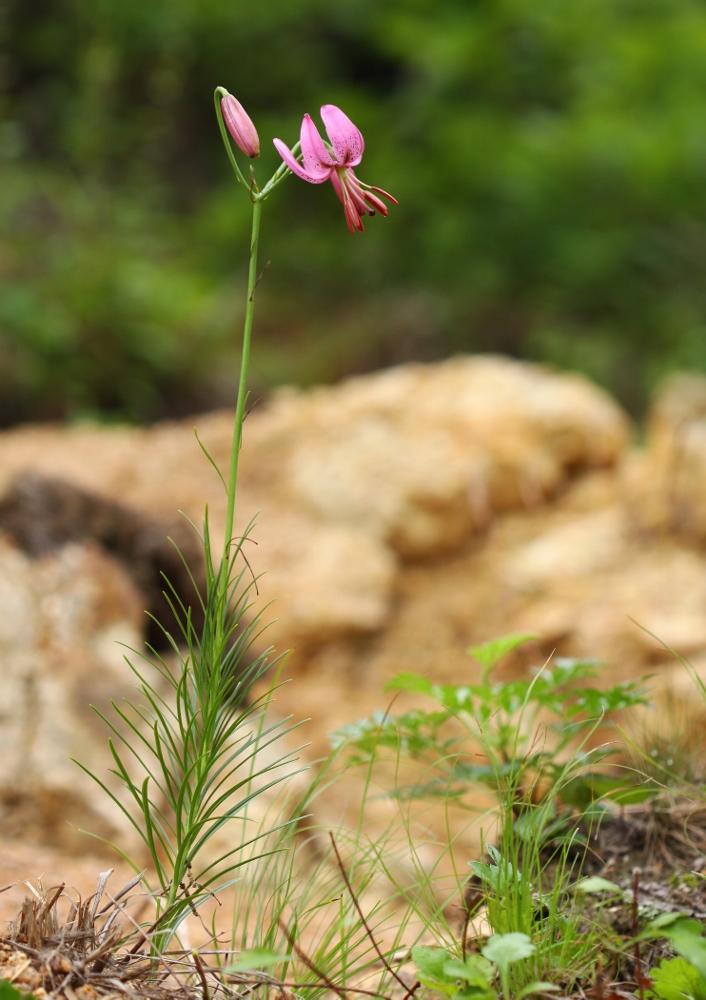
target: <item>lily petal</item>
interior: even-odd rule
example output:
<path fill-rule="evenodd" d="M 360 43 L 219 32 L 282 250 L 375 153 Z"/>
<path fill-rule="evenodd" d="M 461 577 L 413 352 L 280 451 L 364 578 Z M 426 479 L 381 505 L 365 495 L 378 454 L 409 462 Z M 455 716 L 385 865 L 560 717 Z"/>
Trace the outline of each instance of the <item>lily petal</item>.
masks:
<path fill-rule="evenodd" d="M 274 138 L 273 142 L 277 150 L 288 168 L 294 173 L 302 179 L 311 183 L 318 184 L 325 182 L 328 178 L 330 170 L 326 173 L 319 172 L 313 173 L 307 170 L 305 166 L 298 162 L 285 143 L 281 140 Z"/>
<path fill-rule="evenodd" d="M 387 192 L 380 188 L 379 187 L 366 185 L 369 190 L 381 195 L 387 199 L 396 206 L 400 203 L 395 198 Z"/>
<path fill-rule="evenodd" d="M 332 171 L 330 179 L 336 193 L 343 205 L 347 224 L 350 232 L 353 234 L 356 230 L 361 231 L 364 229 L 361 218 L 361 214 L 351 196 L 349 185 L 346 182 L 345 172 Z"/>
<path fill-rule="evenodd" d="M 333 187 L 341 203 L 345 205 L 345 198 L 340 180 L 338 174 L 334 171 L 333 171 L 330 178 Z"/>
<path fill-rule="evenodd" d="M 300 135 L 301 148 L 305 167 L 311 173 L 317 173 L 325 172 L 325 179 L 327 179 L 332 168 L 339 165 L 337 161 L 330 154 L 325 145 L 315 124 L 309 115 L 305 114 L 302 123 Z"/>
<path fill-rule="evenodd" d="M 364 140 L 361 132 L 339 108 L 333 105 L 323 105 L 321 109 L 321 116 L 326 128 L 327 133 L 340 164 L 348 166 L 357 166 L 361 161 L 364 149 Z"/>
<path fill-rule="evenodd" d="M 386 217 L 388 214 L 388 208 L 380 198 L 368 191 L 364 191 L 362 195 L 365 202 L 370 206 L 368 209 L 369 214 L 374 214 L 376 210 L 382 215 Z"/>
<path fill-rule="evenodd" d="M 368 214 L 373 215 L 374 211 L 365 203 L 361 186 L 359 181 L 352 168 L 348 168 L 344 171 L 341 171 L 342 176 L 341 181 L 359 215 Z"/>

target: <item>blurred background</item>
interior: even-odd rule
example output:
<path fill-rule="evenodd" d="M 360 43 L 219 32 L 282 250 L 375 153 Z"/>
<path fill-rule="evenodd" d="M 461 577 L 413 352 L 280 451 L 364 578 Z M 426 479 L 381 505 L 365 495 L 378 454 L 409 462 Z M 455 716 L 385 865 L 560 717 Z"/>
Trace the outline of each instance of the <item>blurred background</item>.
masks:
<path fill-rule="evenodd" d="M 259 289 L 253 380 L 257 394 L 276 384 L 323 382 L 411 359 L 431 360 L 461 351 L 494 351 L 582 370 L 612 391 L 638 417 L 655 382 L 674 367 L 706 368 L 706 3 L 702 0 L 269 0 L 3 0 L 0 20 L 0 424 L 58 418 L 148 421 L 233 402 L 250 211 L 226 161 L 213 110 L 212 89 L 223 84 L 242 101 L 259 129 L 263 150 L 257 177 L 264 182 L 279 162 L 270 139 L 296 142 L 302 115 L 330 102 L 341 106 L 365 134 L 367 148 L 358 176 L 395 194 L 401 205 L 351 237 L 331 185 L 316 187 L 291 177 L 265 205 L 261 255 L 273 263 Z"/>

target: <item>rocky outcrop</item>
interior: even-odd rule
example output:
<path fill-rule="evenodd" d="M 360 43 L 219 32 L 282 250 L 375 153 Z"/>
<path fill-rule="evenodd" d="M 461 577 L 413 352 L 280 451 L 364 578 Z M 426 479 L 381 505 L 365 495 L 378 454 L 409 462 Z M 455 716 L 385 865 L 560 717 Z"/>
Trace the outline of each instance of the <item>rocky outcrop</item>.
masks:
<path fill-rule="evenodd" d="M 49 834 L 63 849 L 85 848 L 85 838 L 77 829 L 85 824 L 98 835 L 110 836 L 123 827 L 119 813 L 88 779 L 82 780 L 72 756 L 104 775 L 110 765 L 105 728 L 90 707 L 109 712 L 111 700 L 120 700 L 133 691 L 133 676 L 125 659 L 126 649 L 142 647 L 145 620 L 142 596 L 124 570 L 94 544 L 68 544 L 56 553 L 34 560 L 0 539 L 0 661 L 2 665 L 2 702 L 0 706 L 0 814 L 4 834 L 13 832 L 24 840 L 42 840 Z"/>
<path fill-rule="evenodd" d="M 147 642 L 158 651 L 169 647 L 163 629 L 173 627 L 173 616 L 164 594 L 166 580 L 191 608 L 195 628 L 202 624 L 203 616 L 196 600 L 195 587 L 203 588 L 205 581 L 204 554 L 196 533 L 183 521 L 156 520 L 134 510 L 83 489 L 66 480 L 26 472 L 17 477 L 0 501 L 0 532 L 7 536 L 25 552 L 35 558 L 57 551 L 70 544 L 90 543 L 115 558 L 132 579 L 140 593 L 146 615 Z"/>
<path fill-rule="evenodd" d="M 613 465 L 624 452 L 630 435 L 628 420 L 612 400 L 586 380 L 499 358 L 455 358 L 436 366 L 411 365 L 351 380 L 339 387 L 279 392 L 262 412 L 253 412 L 246 423 L 238 508 L 240 531 L 260 511 L 250 560 L 258 572 L 267 572 L 261 583 L 264 599 L 277 599 L 274 640 L 309 651 L 338 638 L 375 633 L 387 622 L 404 561 L 444 558 L 487 529 L 499 513 L 543 505 L 581 471 Z M 207 502 L 214 534 L 223 529 L 224 497 L 218 479 L 196 445 L 191 423 L 143 429 L 80 427 L 24 428 L 0 437 L 0 491 L 8 488 L 18 474 L 27 470 L 62 478 L 95 495 L 173 524 L 177 508 L 199 526 Z M 232 414 L 220 413 L 197 418 L 199 436 L 222 469 L 228 465 Z"/>
<path fill-rule="evenodd" d="M 632 450 L 630 422 L 611 399 L 584 379 L 500 358 L 484 357 L 408 366 L 309 391 L 282 390 L 246 423 L 237 509 L 239 532 L 260 511 L 247 556 L 259 580 L 262 603 L 275 599 L 269 641 L 295 650 L 287 665 L 295 679 L 276 693 L 279 712 L 310 717 L 311 757 L 326 751 L 327 732 L 385 704 L 382 688 L 389 676 L 406 669 L 454 682 L 476 675 L 466 647 L 512 630 L 540 632 L 541 639 L 526 655 L 534 663 L 556 653 L 606 658 L 612 679 L 668 669 L 669 657 L 651 632 L 685 655 L 706 658 L 706 508 L 701 485 L 706 467 L 706 388 L 694 378 L 666 389 L 656 402 L 642 452 Z M 167 535 L 186 531 L 196 559 L 189 522 L 173 527 L 177 509 L 199 526 L 207 503 L 214 537 L 223 529 L 225 507 L 222 487 L 194 439 L 192 421 L 141 429 L 87 426 L 23 428 L 0 435 L 0 526 L 0 588 L 4 609 L 0 640 L 8 683 L 5 716 L 0 721 L 1 795 L 6 803 L 64 793 L 70 815 L 93 808 L 94 794 L 67 762 L 70 754 L 103 766 L 105 738 L 86 706 L 128 690 L 133 682 L 112 637 L 139 646 Z M 228 464 L 232 414 L 218 413 L 197 418 L 199 437 L 222 468 Z M 107 813 L 93 818 L 107 827 L 118 820 Z"/>
<path fill-rule="evenodd" d="M 648 534 L 675 535 L 701 546 L 706 540 L 706 377 L 693 373 L 679 373 L 667 380 L 654 401 L 648 416 L 645 447 L 630 456 L 623 470 L 623 493 L 636 527 Z"/>
<path fill-rule="evenodd" d="M 483 531 L 496 513 L 543 503 L 577 470 L 612 465 L 628 441 L 628 423 L 614 403 L 584 380 L 497 358 L 457 358 L 435 367 L 409 366 L 350 381 L 339 387 L 280 396 L 257 427 L 255 452 L 270 448 L 285 428 L 291 442 L 285 459 L 271 472 L 275 484 L 290 497 L 290 503 L 328 522 L 353 525 L 386 543 L 402 559 L 438 557 L 457 550 L 473 532 Z"/>

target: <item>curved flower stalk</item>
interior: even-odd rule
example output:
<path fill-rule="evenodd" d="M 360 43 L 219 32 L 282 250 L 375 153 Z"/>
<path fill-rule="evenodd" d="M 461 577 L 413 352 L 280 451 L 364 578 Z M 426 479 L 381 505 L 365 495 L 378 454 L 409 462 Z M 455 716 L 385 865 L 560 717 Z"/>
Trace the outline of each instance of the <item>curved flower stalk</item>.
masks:
<path fill-rule="evenodd" d="M 223 87 L 215 88 L 214 96 L 215 110 L 225 149 L 237 179 L 247 190 L 255 208 L 289 175 L 285 163 L 280 166 L 264 187 L 260 188 L 255 179 L 253 166 L 250 167 L 250 176 L 246 178 L 240 168 L 232 147 L 233 141 L 241 152 L 251 159 L 258 158 L 260 150 L 259 138 L 256 127 L 240 102 Z M 298 143 L 294 150 L 296 156 L 299 152 Z"/>
<path fill-rule="evenodd" d="M 361 132 L 341 110 L 333 105 L 324 105 L 321 109 L 321 114 L 330 142 L 330 150 L 310 117 L 307 113 L 302 121 L 300 141 L 303 162 L 301 164 L 282 140 L 274 139 L 274 144 L 288 168 L 303 180 L 316 184 L 330 180 L 336 193 L 344 207 L 347 224 L 351 233 L 363 230 L 362 217 L 367 214 L 372 216 L 377 212 L 386 217 L 389 210 L 379 195 L 395 204 L 399 204 L 394 197 L 380 188 L 367 185 L 356 177 L 353 168 L 360 164 L 364 149 L 364 140 Z"/>

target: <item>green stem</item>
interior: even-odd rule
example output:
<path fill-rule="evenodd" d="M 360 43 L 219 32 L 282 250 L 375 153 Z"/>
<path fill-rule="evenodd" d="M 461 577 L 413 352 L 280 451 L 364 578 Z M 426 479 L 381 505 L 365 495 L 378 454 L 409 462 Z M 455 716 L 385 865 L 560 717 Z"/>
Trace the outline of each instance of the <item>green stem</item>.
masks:
<path fill-rule="evenodd" d="M 282 163 L 270 180 L 267 183 L 257 197 L 264 200 L 291 172 L 284 162 Z M 296 158 L 300 158 L 301 147 L 299 141 L 292 149 L 292 153 Z"/>
<path fill-rule="evenodd" d="M 227 500 L 227 510 L 222 571 L 228 566 L 232 539 L 239 454 L 242 441 L 242 431 L 247 395 L 247 382 L 254 303 L 254 293 L 257 282 L 257 257 L 262 204 L 260 199 L 253 201 L 253 212 L 251 236 L 247 295 L 241 361 L 241 367 L 232 444 Z M 224 579 L 228 580 L 228 575 L 225 571 Z"/>

